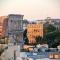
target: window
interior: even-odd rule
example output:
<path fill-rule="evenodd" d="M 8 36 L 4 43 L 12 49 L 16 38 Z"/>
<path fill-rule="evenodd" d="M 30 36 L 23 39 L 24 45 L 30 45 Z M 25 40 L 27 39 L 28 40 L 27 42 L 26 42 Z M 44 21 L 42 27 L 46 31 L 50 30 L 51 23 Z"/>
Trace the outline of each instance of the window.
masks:
<path fill-rule="evenodd" d="M 38 31 L 34 29 L 34 32 L 36 32 Z"/>
<path fill-rule="evenodd" d="M 12 19 L 11 22 L 13 22 Z"/>

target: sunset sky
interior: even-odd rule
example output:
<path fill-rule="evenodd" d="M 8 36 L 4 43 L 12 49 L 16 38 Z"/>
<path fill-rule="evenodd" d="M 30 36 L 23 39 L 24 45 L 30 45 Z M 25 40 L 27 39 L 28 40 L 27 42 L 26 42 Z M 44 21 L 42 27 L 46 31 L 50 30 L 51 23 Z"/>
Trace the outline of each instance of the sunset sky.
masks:
<path fill-rule="evenodd" d="M 3 15 L 14 14 L 12 13 L 17 14 L 23 14 L 25 19 L 39 19 L 46 18 L 48 16 L 54 18 L 60 18 L 60 0 L 0 0 L 0 16 Z"/>

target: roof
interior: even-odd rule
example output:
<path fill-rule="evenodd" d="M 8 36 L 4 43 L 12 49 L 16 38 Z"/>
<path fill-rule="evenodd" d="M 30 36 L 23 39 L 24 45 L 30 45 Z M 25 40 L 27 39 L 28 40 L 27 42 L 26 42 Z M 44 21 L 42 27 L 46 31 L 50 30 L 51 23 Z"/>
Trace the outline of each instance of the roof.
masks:
<path fill-rule="evenodd" d="M 23 16 L 25 15 L 17 14 L 10 14 L 7 16 Z"/>

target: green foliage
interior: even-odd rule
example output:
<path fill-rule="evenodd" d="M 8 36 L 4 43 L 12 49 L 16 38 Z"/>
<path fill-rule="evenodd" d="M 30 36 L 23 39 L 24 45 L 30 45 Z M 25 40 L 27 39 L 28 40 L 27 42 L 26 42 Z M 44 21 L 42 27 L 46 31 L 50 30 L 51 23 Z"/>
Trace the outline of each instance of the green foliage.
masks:
<path fill-rule="evenodd" d="M 38 36 L 34 39 L 36 40 L 36 44 L 44 44 L 44 41 L 42 37 Z"/>
<path fill-rule="evenodd" d="M 49 46 L 50 47 L 56 48 L 60 43 L 60 33 L 57 29 L 56 31 L 49 34 L 45 35 L 44 39 L 48 42 L 47 43 Z"/>
<path fill-rule="evenodd" d="M 23 35 L 23 39 L 25 42 L 25 44 L 28 44 L 29 41 L 27 37 L 27 29 L 25 29 Z"/>
<path fill-rule="evenodd" d="M 23 38 L 27 37 L 27 29 L 25 29 L 23 34 Z"/>
<path fill-rule="evenodd" d="M 53 25 L 49 24 L 46 28 L 46 33 L 48 33 L 56 30 L 56 29 Z"/>
<path fill-rule="evenodd" d="M 48 42 L 46 43 L 50 46 L 48 47 L 53 47 L 53 48 L 57 47 L 60 43 L 60 30 L 56 29 L 53 25 L 49 24 L 46 28 L 46 35 L 42 38 L 44 38 L 45 42 Z"/>

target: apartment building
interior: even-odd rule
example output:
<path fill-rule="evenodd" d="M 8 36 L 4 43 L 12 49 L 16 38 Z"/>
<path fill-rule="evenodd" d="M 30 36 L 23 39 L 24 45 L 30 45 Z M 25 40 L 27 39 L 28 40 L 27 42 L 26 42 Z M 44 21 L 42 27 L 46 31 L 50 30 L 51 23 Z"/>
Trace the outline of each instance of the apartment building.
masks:
<path fill-rule="evenodd" d="M 44 28 L 44 24 L 42 23 L 40 24 L 28 24 L 27 27 L 27 36 L 30 44 L 31 43 L 35 43 L 36 42 L 35 38 L 38 36 L 39 36 L 43 37 L 45 33 Z"/>
<path fill-rule="evenodd" d="M 7 31 L 9 30 L 7 30 L 8 24 L 8 20 L 7 16 L 1 16 L 0 19 L 0 38 L 4 37 L 8 35 Z"/>
<path fill-rule="evenodd" d="M 23 22 L 22 24 L 23 20 L 23 15 L 15 14 L 9 14 L 8 17 L 8 30 L 9 36 L 10 38 L 14 38 L 16 40 L 17 39 L 19 43 L 20 39 L 22 42 L 23 38 Z M 11 39 L 12 41 L 14 40 L 12 39 Z"/>

